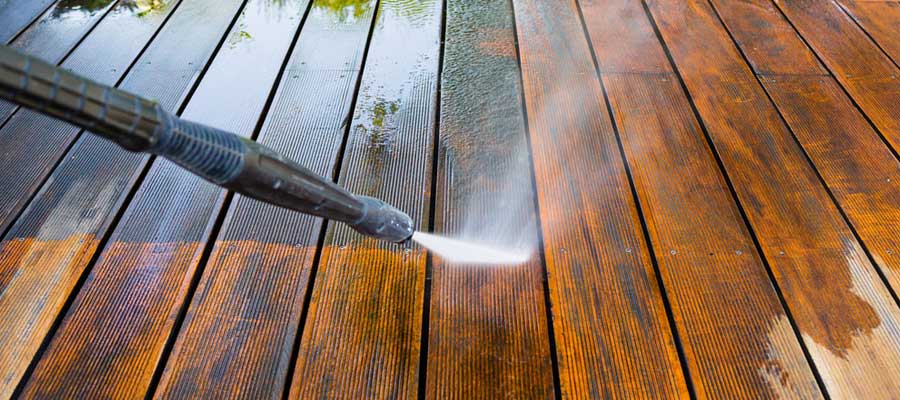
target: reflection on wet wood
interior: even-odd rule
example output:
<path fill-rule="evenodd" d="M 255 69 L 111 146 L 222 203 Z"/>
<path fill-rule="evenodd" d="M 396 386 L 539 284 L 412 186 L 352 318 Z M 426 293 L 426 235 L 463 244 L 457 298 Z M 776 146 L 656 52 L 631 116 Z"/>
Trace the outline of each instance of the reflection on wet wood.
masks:
<path fill-rule="evenodd" d="M 224 191 L 164 161 L 154 163 L 88 277 L 24 389 L 24 397 L 95 397 L 132 398 L 145 396 L 181 308 L 184 304 L 207 239 L 224 197 Z M 221 48 L 183 114 L 188 118 L 249 135 L 257 123 L 306 6 L 306 2 L 292 3 L 281 18 L 271 19 L 260 2 L 252 2 L 245 7 L 228 37 L 239 37 L 235 30 L 253 31 L 258 42 L 234 42 Z M 244 98 L 242 102 L 230 101 L 238 93 Z"/>
<path fill-rule="evenodd" d="M 425 276 L 425 251 L 412 244 L 395 245 L 364 237 L 341 223 L 328 226 L 317 271 L 290 391 L 290 398 L 334 397 L 357 398 L 413 397 L 417 394 Z M 411 216 L 417 227 L 427 227 L 438 75 L 442 5 L 441 1 L 382 0 L 379 5 L 340 172 L 339 183 L 353 192 L 383 199 Z"/>
<path fill-rule="evenodd" d="M 821 397 L 814 377 L 749 233 L 675 74 L 669 64 L 639 0 L 582 2 L 585 19 L 639 197 L 686 357 L 694 390 L 699 398 L 738 398 Z"/>
<path fill-rule="evenodd" d="M 23 2 L 6 1 L 0 4 L 0 19 L 3 23 L 0 27 L 0 44 L 5 44 L 11 40 L 23 30 L 45 11 L 50 6 L 57 0 L 35 0 Z"/>
<path fill-rule="evenodd" d="M 157 391 L 158 397 L 175 398 L 199 396 L 213 398 L 222 393 L 232 393 L 251 398 L 273 398 L 281 396 L 289 376 L 290 364 L 317 244 L 323 225 L 322 220 L 239 196 L 233 201 L 200 281 Z M 359 4 L 359 13 L 350 19 L 339 10 L 330 9 L 326 0 L 316 0 L 304 24 L 263 129 L 257 140 L 322 175 L 331 175 L 337 161 L 345 130 L 341 125 L 350 108 L 376 4 L 374 0 Z"/>
<path fill-rule="evenodd" d="M 444 53 L 441 88 L 441 107 L 435 218 L 435 231 L 472 240 L 494 242 L 502 246 L 519 246 L 534 253 L 529 263 L 517 266 L 495 265 L 459 265 L 434 258 L 428 345 L 426 397 L 435 399 L 454 398 L 552 398 L 554 389 L 541 260 L 537 250 L 537 229 L 531 167 L 525 128 L 511 4 L 505 0 L 471 2 L 451 0 L 447 3 Z"/>
<path fill-rule="evenodd" d="M 605 102 L 574 2 L 568 1 L 555 2 L 514 0 L 526 105 L 549 281 L 553 323 L 559 361 L 560 391 L 564 397 L 602 396 L 620 398 L 647 397 L 688 397 L 687 389 L 655 276 Z"/>
<path fill-rule="evenodd" d="M 648 2 L 650 10 L 687 86 L 757 237 L 787 304 L 829 394 L 836 397 L 861 398 L 887 398 L 900 389 L 885 366 L 900 364 L 900 310 L 830 198 L 796 142 L 734 45 L 709 3 L 697 1 L 654 0 Z"/>

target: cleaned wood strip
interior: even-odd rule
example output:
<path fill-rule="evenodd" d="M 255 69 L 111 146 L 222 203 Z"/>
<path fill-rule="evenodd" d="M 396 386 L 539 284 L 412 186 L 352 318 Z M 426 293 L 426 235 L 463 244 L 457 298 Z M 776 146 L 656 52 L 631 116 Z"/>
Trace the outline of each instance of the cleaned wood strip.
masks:
<path fill-rule="evenodd" d="M 467 265 L 442 260 L 434 255 L 429 329 L 427 369 L 426 397 L 438 399 L 453 398 L 552 398 L 554 393 L 549 334 L 535 211 L 535 198 L 523 110 L 511 4 L 507 0 L 471 1 L 449 0 L 447 4 L 442 77 L 435 224 L 435 231 L 446 235 L 531 253 L 531 261 L 521 265 Z"/>
<path fill-rule="evenodd" d="M 680 336 L 695 392 L 699 398 L 738 398 L 821 397 L 815 378 L 754 243 L 686 97 L 639 0 L 582 1 L 584 16 L 631 171 Z"/>
<path fill-rule="evenodd" d="M 560 390 L 563 397 L 648 398 L 688 397 L 688 391 L 636 208 L 603 94 L 575 3 L 571 1 L 514 0 L 525 99 L 549 282 L 553 326 L 559 361 Z"/>
<path fill-rule="evenodd" d="M 98 0 L 83 8 L 79 1 L 60 1 L 43 13 L 38 20 L 18 36 L 9 46 L 53 64 L 59 64 L 82 39 L 106 14 L 116 4 L 115 0 Z M 0 99 L 0 127 L 19 107 Z M 6 146 L 0 146 L 0 156 L 7 157 Z"/>
<path fill-rule="evenodd" d="M 895 291 L 900 291 L 900 164 L 887 146 L 852 103 L 832 76 L 818 74 L 825 71 L 821 66 L 800 69 L 791 59 L 776 56 L 785 51 L 813 55 L 782 15 L 770 2 L 761 0 L 740 2 L 715 0 L 716 7 L 728 28 L 735 24 L 759 25 L 764 24 L 790 33 L 778 37 L 769 34 L 774 30 L 761 30 L 749 36 L 741 29 L 732 31 L 741 49 L 752 48 L 759 54 L 768 53 L 768 57 L 757 59 L 754 54 L 748 54 L 748 59 L 755 71 L 795 68 L 796 74 L 767 74 L 759 76 L 761 81 L 790 127 L 839 203 L 869 252 Z"/>
<path fill-rule="evenodd" d="M 900 364 L 900 312 L 883 283 L 797 144 L 707 1 L 648 0 L 650 10 L 697 108 L 771 268 L 793 318 L 829 394 L 837 398 L 890 398 L 898 395 L 894 371 L 887 366 Z"/>
<path fill-rule="evenodd" d="M 330 223 L 327 230 L 303 332 L 290 392 L 290 398 L 336 397 L 341 398 L 414 398 L 417 392 L 424 291 L 426 251 L 412 244 L 395 245 L 362 236 L 345 225 Z M 426 0 L 417 2 L 395 1 L 380 2 L 340 172 L 339 183 L 353 192 L 382 199 L 410 215 L 418 227 L 427 227 L 437 93 L 442 5 L 441 0 Z"/>
<path fill-rule="evenodd" d="M 73 125 L 33 111 L 23 109 L 15 113 L 0 131 L 0 147 L 3 151 L 0 161 L 0 209 L 0 232 L 4 231 L 13 221 L 52 170 L 81 131 Z M 113 8 L 91 33 L 63 62 L 62 67 L 98 82 L 114 86 L 166 20 L 171 11 L 180 3 L 175 1 L 163 5 L 157 9 L 148 11 L 133 7 L 127 2 L 122 2 Z"/>
<path fill-rule="evenodd" d="M 225 192 L 165 160 L 157 159 L 121 219 L 24 388 L 23 397 L 86 398 L 144 398 L 180 310 L 184 305 L 206 241 L 224 199 Z M 288 2 L 276 4 L 260 0 L 246 4 L 184 112 L 186 118 L 249 136 L 257 124 L 306 7 L 306 2 Z"/>
<path fill-rule="evenodd" d="M 900 152 L 900 70 L 894 63 L 887 57 L 837 4 L 831 1 L 813 0 L 776 1 L 779 7 L 821 59 L 893 148 L 895 152 Z"/>
<path fill-rule="evenodd" d="M 7 0 L 0 4 L 0 43 L 7 43 L 30 24 L 46 10 L 55 0 L 37 0 L 15 1 Z"/>
<path fill-rule="evenodd" d="M 900 64 L 900 20 L 900 1 L 840 0 L 839 2 L 850 15 L 875 41 L 891 58 L 896 65 Z"/>
<path fill-rule="evenodd" d="M 205 268 L 157 391 L 160 398 L 217 397 L 224 395 L 253 398 L 280 398 L 289 379 L 288 372 L 318 239 L 324 226 L 323 220 L 236 195 Z M 373 0 L 356 5 L 350 18 L 347 10 L 327 0 L 316 0 L 305 22 L 263 129 L 257 140 L 324 176 L 331 176 L 336 166 L 345 131 L 343 121 L 350 109 L 377 2 Z"/>

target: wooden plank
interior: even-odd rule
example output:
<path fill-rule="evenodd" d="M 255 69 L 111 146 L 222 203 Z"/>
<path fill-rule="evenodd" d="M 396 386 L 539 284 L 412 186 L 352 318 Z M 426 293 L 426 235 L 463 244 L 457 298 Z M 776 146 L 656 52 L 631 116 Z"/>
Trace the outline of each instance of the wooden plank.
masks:
<path fill-rule="evenodd" d="M 7 43 L 32 23 L 38 17 L 46 11 L 56 0 L 0 0 L 0 43 Z"/>
<path fill-rule="evenodd" d="M 900 32 L 900 2 L 896 1 L 848 0 L 840 0 L 840 4 L 860 26 L 864 29 L 890 58 L 894 61 L 895 65 L 900 65 L 900 38 L 897 33 Z"/>
<path fill-rule="evenodd" d="M 803 55 L 810 58 L 814 56 L 778 10 L 769 2 L 760 0 L 740 3 L 716 0 L 717 8 L 725 23 L 737 40 L 741 49 L 754 48 L 757 54 L 769 54 L 758 58 L 753 54 L 746 53 L 754 70 L 780 70 L 785 72 L 760 74 L 760 80 L 835 197 L 878 266 L 896 292 L 900 289 L 900 191 L 900 164 L 887 146 L 852 103 L 832 76 L 818 63 L 804 65 L 782 56 L 784 52 Z M 733 29 L 735 25 L 754 26 L 766 25 L 775 29 L 759 30 L 748 36 L 745 29 Z M 785 35 L 770 35 L 775 31 L 785 31 Z"/>
<path fill-rule="evenodd" d="M 0 148 L 4 149 L 0 161 L 0 209 L 0 233 L 6 230 L 65 153 L 81 130 L 69 124 L 30 110 L 19 110 L 0 131 Z M 172 10 L 177 7 L 180 1 L 174 1 L 148 12 L 130 6 L 128 2 L 118 3 L 63 63 L 62 67 L 103 84 L 114 85 L 119 81 L 142 50 L 164 23 Z"/>
<path fill-rule="evenodd" d="M 146 395 L 180 310 L 184 305 L 206 241 L 225 196 L 225 192 L 165 160 L 156 160 L 120 221 L 24 387 L 23 397 L 97 398 L 141 398 Z M 260 0 L 247 3 L 193 95 L 184 113 L 186 118 L 250 136 L 256 126 L 307 5 L 303 2 L 286 2 L 273 9 L 271 2 Z"/>
<path fill-rule="evenodd" d="M 701 398 L 728 398 L 821 397 L 815 378 L 743 219 L 686 97 L 639 0 L 581 2 L 585 20 L 634 182 L 677 326 L 695 394 Z"/>
<path fill-rule="evenodd" d="M 425 276 L 425 251 L 411 244 L 395 245 L 364 237 L 344 225 L 331 223 L 328 227 L 316 275 L 290 392 L 290 398 L 336 397 L 411 398 L 417 394 Z M 339 183 L 353 192 L 380 198 L 409 214 L 419 227 L 427 227 L 439 63 L 442 4 L 441 0 L 426 0 L 418 2 L 386 1 L 380 2 L 340 172 Z"/>
<path fill-rule="evenodd" d="M 624 165 L 576 5 L 573 1 L 514 0 L 527 118 L 534 161 L 540 216 L 549 281 L 553 325 L 559 365 L 560 390 L 563 397 L 645 398 L 688 397 L 688 391 L 672 335 Z"/>
<path fill-rule="evenodd" d="M 648 0 L 650 10 L 697 108 L 771 268 L 791 314 L 829 394 L 838 398 L 883 398 L 897 395 L 893 371 L 885 366 L 900 363 L 900 312 L 883 283 L 782 120 L 737 50 L 707 1 Z"/>
<path fill-rule="evenodd" d="M 22 376 L 97 247 L 100 240 L 147 158 L 126 152 L 99 138 L 88 135 L 79 140 L 26 210 L 0 241 L 0 320 L 4 321 L 0 334 L 0 347 L 14 349 L 0 355 L 0 375 L 7 377 L 0 386 L 0 395 L 11 392 Z M 144 55 L 122 86 L 127 90 L 146 94 L 157 99 L 167 108 L 174 109 L 212 51 L 217 37 L 204 41 L 203 30 L 167 29 Z M 40 137 L 44 132 L 23 127 L 22 135 L 33 135 L 31 153 L 40 152 L 44 143 L 53 141 L 51 137 Z M 181 42 L 183 34 L 196 34 L 196 43 L 173 52 Z M 51 126 L 78 131 L 68 125 L 45 119 Z M 197 9 L 187 8 L 190 20 L 195 20 Z M 185 68 L 190 61 L 198 63 L 193 72 Z M 185 50 L 195 50 L 197 54 L 184 54 Z M 128 24 L 116 26 L 123 29 L 128 28 Z M 163 18 L 149 15 L 143 18 Z M 210 23 L 216 22 L 212 13 Z M 163 75 L 167 80 L 160 84 Z"/>
<path fill-rule="evenodd" d="M 451 236 L 533 252 L 532 260 L 522 265 L 467 265 L 434 258 L 428 339 L 426 398 L 551 398 L 555 396 L 541 258 L 537 253 L 538 243 L 532 170 L 525 128 L 511 4 L 506 0 L 473 2 L 452 0 L 447 2 L 442 74 L 441 79 L 440 136 L 438 147 L 435 231 Z"/>
<path fill-rule="evenodd" d="M 830 71 L 846 90 L 885 138 L 896 152 L 900 151 L 900 103 L 900 71 L 884 53 L 880 50 L 839 6 L 831 1 L 809 0 L 779 1 L 778 5 L 800 34 L 819 56 Z"/>
<path fill-rule="evenodd" d="M 24 31 L 9 46 L 51 63 L 56 64 L 60 63 L 65 57 L 94 27 L 106 14 L 116 2 L 112 0 L 101 0 L 92 2 L 89 6 L 85 7 L 78 1 L 59 1 L 41 15 L 38 20 Z M 0 100 L 0 127 L 18 109 L 13 104 Z M 4 151 L 7 147 L 0 147 L 0 156 L 5 157 L 8 153 Z"/>
<path fill-rule="evenodd" d="M 324 225 L 322 220 L 236 195 L 214 246 L 157 390 L 158 397 L 169 398 L 237 396 L 252 398 L 279 398 L 287 382 L 293 348 L 298 335 L 302 309 L 318 240 Z M 344 120 L 350 110 L 377 1 L 357 4 L 352 13 L 328 0 L 317 0 L 305 22 L 262 132 L 257 140 L 325 176 L 331 176 L 336 168 L 345 131 Z"/>

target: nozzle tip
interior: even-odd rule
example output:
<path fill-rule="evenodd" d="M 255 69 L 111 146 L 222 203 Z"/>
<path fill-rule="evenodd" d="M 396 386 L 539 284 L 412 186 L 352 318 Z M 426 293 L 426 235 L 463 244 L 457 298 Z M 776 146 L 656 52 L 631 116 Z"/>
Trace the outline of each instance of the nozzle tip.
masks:
<path fill-rule="evenodd" d="M 366 235 L 397 243 L 402 243 L 408 241 L 412 236 L 415 231 L 412 219 L 406 214 L 392 206 L 378 199 L 366 196 L 358 196 L 358 198 L 366 204 L 366 209 L 364 215 L 357 222 L 350 224 L 354 229 Z"/>

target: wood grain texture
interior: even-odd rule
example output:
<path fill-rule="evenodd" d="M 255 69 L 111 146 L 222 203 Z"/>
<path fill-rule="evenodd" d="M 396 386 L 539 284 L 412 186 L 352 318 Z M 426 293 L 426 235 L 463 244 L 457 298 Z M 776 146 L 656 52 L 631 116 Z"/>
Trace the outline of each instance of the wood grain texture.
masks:
<path fill-rule="evenodd" d="M 30 110 L 19 110 L 0 131 L 0 146 L 3 150 L 0 162 L 0 204 L 4 205 L 0 211 L 0 232 L 4 231 L 13 221 L 68 149 L 82 130 L 70 124 Z M 137 56 L 166 20 L 169 14 L 180 2 L 173 1 L 157 11 L 144 14 L 140 9 L 130 7 L 124 2 L 114 7 L 83 42 L 66 59 L 62 67 L 102 84 L 116 85 Z"/>
<path fill-rule="evenodd" d="M 639 218 L 600 85 L 574 1 L 514 0 L 514 5 L 530 138 L 536 176 L 538 199 L 549 281 L 553 326 L 557 347 L 562 397 L 649 398 L 688 397 L 688 392 Z"/>
<path fill-rule="evenodd" d="M 57 0 L 10 1 L 12 0 L 0 2 L 0 43 L 6 44 L 11 40 L 51 6 Z"/>
<path fill-rule="evenodd" d="M 749 220 L 828 393 L 837 398 L 896 398 L 898 388 L 889 366 L 900 363 L 900 311 L 809 164 L 752 73 L 741 57 L 709 3 L 696 1 L 651 0 L 647 3 L 706 127 Z"/>
<path fill-rule="evenodd" d="M 82 39 L 106 14 L 116 2 L 112 0 L 103 0 L 95 2 L 91 8 L 82 8 L 78 1 L 60 1 L 43 13 L 38 20 L 18 36 L 9 46 L 13 48 L 53 64 L 59 64 L 65 57 Z M 19 107 L 0 99 L 0 126 L 2 126 Z M 4 158 L 9 154 L 4 147 L 0 147 L 0 159 Z"/>
<path fill-rule="evenodd" d="M 817 384 L 764 265 L 700 127 L 639 0 L 581 2 L 585 20 L 634 181 L 684 350 L 694 391 L 701 398 L 739 398 L 822 397 Z"/>
<path fill-rule="evenodd" d="M 884 54 L 840 7 L 832 1 L 810 0 L 775 1 L 776 3 L 800 34 L 819 56 L 837 80 L 843 86 L 897 153 L 900 149 L 900 97 L 900 69 Z"/>
<path fill-rule="evenodd" d="M 215 218 L 222 205 L 224 191 L 164 160 L 156 160 L 131 202 L 35 369 L 23 392 L 24 398 L 45 397 L 83 398 L 87 397 L 144 398 L 180 310 L 183 306 Z M 285 3 L 278 16 L 272 17 L 272 3 L 260 0 L 247 3 L 183 113 L 186 118 L 249 136 L 256 125 L 306 7 L 306 1 Z M 248 40 L 240 31 L 249 33 L 253 40 Z"/>
<path fill-rule="evenodd" d="M 532 260 L 521 265 L 467 265 L 445 261 L 434 255 L 428 343 L 426 397 L 438 399 L 453 398 L 550 398 L 554 397 L 553 376 L 541 260 L 537 250 L 538 242 L 532 170 L 525 128 L 512 8 L 508 0 L 497 0 L 476 2 L 452 0 L 447 2 L 443 64 L 441 79 L 441 104 L 435 220 L 435 231 L 450 236 L 531 252 Z"/>
<path fill-rule="evenodd" d="M 324 226 L 323 220 L 236 195 L 216 241 L 157 391 L 159 398 L 219 397 L 280 398 L 284 391 L 295 341 L 298 335 L 302 309 L 318 239 Z M 361 3 L 351 19 L 342 10 L 331 7 L 327 0 L 314 1 L 299 37 L 258 141 L 324 176 L 333 176 L 344 137 L 343 119 L 349 113 L 377 1 Z"/>
<path fill-rule="evenodd" d="M 787 58 L 780 58 L 772 54 L 786 50 L 792 53 L 813 54 L 793 31 L 778 37 L 768 35 L 775 30 L 790 29 L 790 25 L 772 4 L 763 0 L 744 2 L 715 0 L 715 5 L 728 28 L 735 24 L 765 24 L 775 29 L 758 30 L 756 34 L 749 36 L 742 30 L 732 30 L 741 48 L 754 48 L 757 53 L 770 53 L 769 57 L 758 58 L 748 53 L 748 60 L 793 132 L 851 222 L 871 255 L 895 291 L 900 290 L 900 193 L 900 163 L 864 117 L 855 107 L 836 81 L 820 66 L 800 67 Z M 793 64 L 794 72 L 786 74 L 760 74 L 759 70 L 773 70 L 786 69 Z M 773 63 L 783 65 L 770 67 Z"/>
<path fill-rule="evenodd" d="M 11 391 L 19 380 L 89 262 L 133 183 L 146 161 L 146 157 L 127 152 L 109 142 L 92 135 L 86 135 L 77 142 L 6 235 L 0 242 L 0 317 L 4 328 L 0 333 L 0 347 L 14 349 L 0 355 L 0 376 L 4 376 L 3 391 Z M 200 8 L 202 2 L 195 2 L 180 8 L 171 25 L 167 26 L 122 84 L 123 89 L 155 97 L 164 108 L 174 110 L 193 82 L 237 8 L 236 4 L 230 8 L 230 15 L 222 15 L 217 23 L 216 14 Z M 207 26 L 192 25 L 199 13 L 207 13 Z M 224 14 L 229 8 L 227 3 L 220 3 Z M 183 43 L 184 37 L 192 37 L 191 44 Z M 41 150 L 40 144 L 30 150 L 34 153 Z M 160 83 L 159 76 L 166 76 L 165 84 Z M 47 137 L 36 142 L 47 143 Z M 30 135 L 35 131 L 25 130 Z"/>
<path fill-rule="evenodd" d="M 895 65 L 900 64 L 900 38 L 898 34 L 900 30 L 900 1 L 845 0 L 840 0 L 839 3 L 862 28 L 866 31 L 889 57 L 894 61 Z"/>
<path fill-rule="evenodd" d="M 364 237 L 342 224 L 330 223 L 327 230 L 303 332 L 290 392 L 290 398 L 334 397 L 341 398 L 412 398 L 417 394 L 426 261 L 424 250 L 412 244 L 395 245 Z M 382 199 L 410 215 L 418 227 L 428 227 L 428 222 L 437 92 L 442 6 L 442 1 L 381 0 L 379 6 L 340 172 L 339 183 L 352 192 Z"/>

